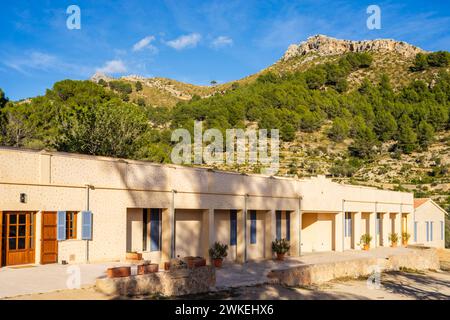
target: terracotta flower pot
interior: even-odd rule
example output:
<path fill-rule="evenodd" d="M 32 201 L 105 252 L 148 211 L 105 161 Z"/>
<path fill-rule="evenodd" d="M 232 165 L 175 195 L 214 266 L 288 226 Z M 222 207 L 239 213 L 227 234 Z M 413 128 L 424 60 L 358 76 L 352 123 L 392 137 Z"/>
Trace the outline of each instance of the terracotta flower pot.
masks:
<path fill-rule="evenodd" d="M 107 271 L 107 277 L 110 278 L 114 278 L 127 277 L 131 275 L 131 267 L 116 267 L 114 268 L 108 268 Z"/>
<path fill-rule="evenodd" d="M 130 252 L 126 254 L 126 260 L 129 260 L 138 261 L 142 260 L 142 253 Z"/>
<path fill-rule="evenodd" d="M 364 244 L 363 246 L 363 250 L 368 251 L 370 249 L 370 245 L 368 244 Z"/>
<path fill-rule="evenodd" d="M 212 259 L 213 265 L 217 268 L 221 268 L 223 263 L 223 259 Z"/>
<path fill-rule="evenodd" d="M 395 248 L 396 246 L 397 248 L 397 242 L 393 242 L 391 245 L 391 247 Z"/>
<path fill-rule="evenodd" d="M 402 243 L 402 244 L 405 248 L 408 244 L 408 241 L 403 240 Z"/>
<path fill-rule="evenodd" d="M 285 254 L 283 253 L 278 253 L 276 254 L 277 256 L 277 260 L 282 261 L 285 259 Z"/>
<path fill-rule="evenodd" d="M 164 262 L 164 269 L 165 271 L 169 271 L 170 269 L 170 262 Z"/>
<path fill-rule="evenodd" d="M 206 259 L 199 257 L 185 257 L 184 260 L 188 267 L 189 268 L 194 268 L 201 267 L 206 265 Z"/>
<path fill-rule="evenodd" d="M 159 265 L 157 264 L 145 264 L 141 265 L 138 265 L 138 267 L 137 274 L 140 275 L 152 273 L 158 272 L 159 270 Z"/>

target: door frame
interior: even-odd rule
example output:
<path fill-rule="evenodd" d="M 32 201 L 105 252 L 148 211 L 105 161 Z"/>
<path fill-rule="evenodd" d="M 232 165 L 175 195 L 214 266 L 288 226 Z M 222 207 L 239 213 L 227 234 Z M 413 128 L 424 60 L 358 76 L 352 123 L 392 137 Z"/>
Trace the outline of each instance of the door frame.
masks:
<path fill-rule="evenodd" d="M 56 219 L 55 222 L 55 228 L 56 234 L 55 232 L 56 239 L 55 237 L 56 247 L 56 261 L 54 262 L 44 262 L 43 256 L 44 254 L 44 247 L 43 249 L 44 243 L 44 215 L 47 214 L 54 214 L 57 220 L 57 213 L 56 211 L 42 211 L 41 214 L 41 225 L 40 250 L 40 264 L 53 264 L 58 262 L 58 251 L 59 244 L 58 242 L 56 232 L 57 234 L 57 221 Z"/>
<path fill-rule="evenodd" d="M 3 213 L 4 212 L 0 211 L 0 269 L 3 265 L 3 231 Z"/>
<path fill-rule="evenodd" d="M 0 216 L 1 220 L 0 223 L 2 227 L 0 235 L 5 238 L 5 243 L 0 238 L 0 244 L 2 244 L 6 247 L 1 247 L 1 251 L 0 266 L 20 265 L 27 264 L 32 264 L 36 263 L 36 223 L 37 213 L 34 211 L 3 211 Z M 32 244 L 32 248 L 24 249 L 19 250 L 19 248 L 13 251 L 32 251 L 32 261 L 28 261 L 24 263 L 18 264 L 9 264 L 9 259 L 8 255 L 10 250 L 8 249 L 9 237 L 8 239 L 9 234 L 8 230 L 10 217 L 11 213 L 17 215 L 17 219 L 19 219 L 19 215 L 24 214 L 26 215 L 26 221 L 25 225 L 26 227 L 25 246 L 30 245 L 29 239 L 30 237 L 33 239 Z M 32 228 L 32 236 L 29 235 L 30 229 L 29 230 L 30 225 Z M 3 234 L 3 229 L 4 227 L 7 233 Z M 4 224 L 3 222 L 3 218 L 6 218 Z"/>

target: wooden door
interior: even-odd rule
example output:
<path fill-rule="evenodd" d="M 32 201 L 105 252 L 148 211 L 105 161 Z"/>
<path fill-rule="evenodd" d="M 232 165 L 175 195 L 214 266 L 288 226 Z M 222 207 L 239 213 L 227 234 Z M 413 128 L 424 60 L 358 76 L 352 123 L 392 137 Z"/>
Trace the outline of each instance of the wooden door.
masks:
<path fill-rule="evenodd" d="M 43 212 L 42 215 L 41 250 L 41 264 L 46 264 L 57 263 L 58 257 L 58 252 L 57 229 L 57 212 Z"/>
<path fill-rule="evenodd" d="M 30 264 L 35 262 L 35 213 L 29 212 L 6 212 L 3 214 L 4 222 L 3 230 L 4 238 L 4 246 L 3 253 L 4 265 L 10 266 L 13 265 Z"/>
<path fill-rule="evenodd" d="M 3 237 L 3 212 L 0 211 L 0 267 L 4 266 L 3 265 L 3 242 L 4 244 Z"/>

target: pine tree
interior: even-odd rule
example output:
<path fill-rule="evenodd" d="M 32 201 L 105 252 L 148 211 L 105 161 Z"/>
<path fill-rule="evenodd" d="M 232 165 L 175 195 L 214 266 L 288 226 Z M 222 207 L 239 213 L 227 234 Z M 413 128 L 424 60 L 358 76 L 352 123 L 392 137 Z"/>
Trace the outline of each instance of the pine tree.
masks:
<path fill-rule="evenodd" d="M 412 127 L 412 121 L 407 115 L 403 115 L 399 121 L 398 136 L 398 141 L 397 145 L 404 153 L 408 154 L 415 150 L 417 146 L 417 136 Z"/>
<path fill-rule="evenodd" d="M 418 140 L 419 144 L 423 149 L 427 149 L 434 139 L 434 136 L 435 132 L 433 126 L 428 123 L 425 121 L 421 121 L 418 127 Z"/>

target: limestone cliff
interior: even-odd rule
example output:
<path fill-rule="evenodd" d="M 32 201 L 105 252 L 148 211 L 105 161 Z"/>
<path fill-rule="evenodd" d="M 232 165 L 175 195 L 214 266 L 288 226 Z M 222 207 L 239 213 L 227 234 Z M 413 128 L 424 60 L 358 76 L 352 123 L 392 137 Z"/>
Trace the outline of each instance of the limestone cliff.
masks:
<path fill-rule="evenodd" d="M 282 61 L 286 61 L 294 57 L 306 55 L 310 53 L 314 53 L 320 56 L 338 55 L 353 52 L 396 52 L 409 58 L 415 56 L 417 53 L 426 52 L 419 48 L 402 41 L 397 41 L 389 39 L 365 40 L 361 41 L 343 40 L 321 35 L 316 35 L 297 45 L 295 44 L 290 46 L 282 58 Z"/>

